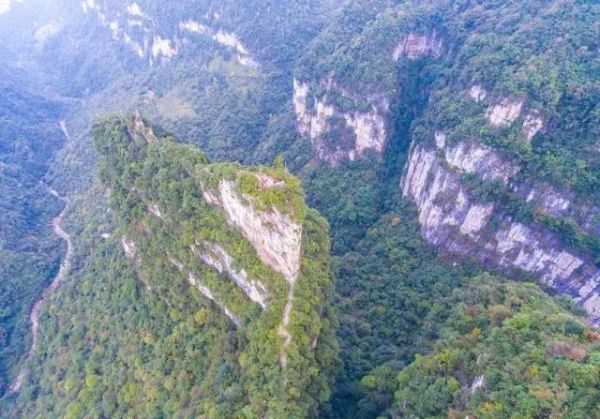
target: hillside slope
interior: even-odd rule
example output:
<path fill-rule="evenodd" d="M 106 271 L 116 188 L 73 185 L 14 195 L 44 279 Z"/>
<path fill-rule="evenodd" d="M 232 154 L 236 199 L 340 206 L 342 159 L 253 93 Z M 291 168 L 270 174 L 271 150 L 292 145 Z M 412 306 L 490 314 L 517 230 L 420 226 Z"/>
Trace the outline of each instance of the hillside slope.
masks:
<path fill-rule="evenodd" d="M 43 182 L 53 158 L 64 142 L 59 126 L 61 105 L 38 95 L 22 71 L 5 67 L 0 69 L 0 93 L 2 100 L 0 107 L 0 193 L 2 200 L 0 211 L 3 221 L 0 227 L 0 394 L 6 389 L 31 343 L 29 328 L 29 313 L 58 268 L 64 251 L 61 243 L 52 232 L 52 219 L 61 211 L 62 203 L 49 193 Z"/>
<path fill-rule="evenodd" d="M 252 410 L 258 415 L 300 417 L 314 414 L 320 404 L 328 400 L 336 354 L 331 303 L 331 275 L 329 269 L 327 226 L 315 211 L 306 208 L 299 182 L 281 168 L 246 168 L 233 164 L 211 164 L 203 154 L 155 133 L 138 115 L 132 118 L 110 120 L 94 127 L 95 143 L 101 157 L 101 178 L 111 192 L 110 201 L 121 225 L 121 242 L 126 256 L 132 260 L 147 291 L 158 293 L 169 306 L 181 308 L 187 304 L 181 293 L 191 288 L 210 301 L 214 312 L 227 317 L 233 330 L 238 330 L 240 342 L 237 369 Z"/>

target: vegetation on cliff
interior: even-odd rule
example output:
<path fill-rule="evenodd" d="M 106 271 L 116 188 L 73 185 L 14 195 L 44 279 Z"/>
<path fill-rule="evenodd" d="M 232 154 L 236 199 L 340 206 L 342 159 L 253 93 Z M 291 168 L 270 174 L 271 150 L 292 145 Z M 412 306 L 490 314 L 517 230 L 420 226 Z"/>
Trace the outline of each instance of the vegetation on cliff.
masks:
<path fill-rule="evenodd" d="M 483 418 L 516 417 L 592 417 L 598 414 L 600 399 L 597 389 L 600 382 L 600 335 L 588 326 L 583 319 L 572 312 L 572 308 L 567 300 L 555 300 L 549 297 L 535 285 L 507 282 L 500 278 L 484 274 L 471 279 L 468 286 L 456 289 L 447 299 L 450 310 L 431 353 L 419 356 L 397 375 L 393 369 L 385 366 L 376 369 L 361 381 L 371 400 L 376 401 L 379 393 L 394 392 L 394 405 L 387 411 L 390 416 L 411 417 L 457 417 L 473 416 Z"/>
<path fill-rule="evenodd" d="M 333 332 L 334 322 L 330 300 L 332 289 L 329 267 L 329 245 L 326 222 L 313 210 L 309 210 L 304 202 L 300 183 L 282 168 L 246 168 L 231 164 L 211 164 L 206 156 L 192 147 L 178 144 L 159 129 L 151 130 L 139 117 L 111 118 L 96 125 L 93 130 L 96 146 L 101 156 L 100 177 L 111 192 L 110 201 L 120 225 L 119 234 L 134 247 L 132 259 L 146 287 L 156 293 L 180 316 L 195 317 L 195 312 L 186 309 L 194 291 L 189 282 L 192 276 L 194 284 L 208 289 L 214 304 L 204 303 L 218 315 L 224 311 L 240 324 L 235 335 L 237 361 L 228 366 L 240 387 L 237 397 L 232 399 L 230 415 L 245 410 L 256 415 L 301 417 L 315 414 L 320 405 L 329 399 L 333 373 L 336 367 L 336 343 Z M 223 183 L 235 185 L 233 195 L 250 198 L 254 202 L 242 202 L 242 211 L 277 212 L 288 216 L 302 228 L 300 271 L 293 284 L 261 259 L 265 250 L 244 236 L 244 226 L 235 226 L 225 211 L 209 199 Z M 234 266 L 224 269 L 239 272 L 262 285 L 269 297 L 265 309 L 252 303 L 250 295 L 228 278 L 231 272 L 221 272 L 202 262 L 207 246 L 217 246 L 234 260 Z M 282 350 L 283 343 L 277 333 L 290 291 L 293 286 L 289 326 L 292 344 Z M 286 363 L 280 366 L 280 351 L 285 351 Z M 260 184 L 261 179 L 274 184 L 265 186 Z M 271 225 L 266 229 L 279 229 L 283 226 Z M 261 243 L 266 247 L 281 243 Z"/>
<path fill-rule="evenodd" d="M 413 142 L 433 148 L 436 131 L 445 131 L 448 146 L 464 140 L 481 142 L 522 168 L 518 177 L 536 187 L 551 185 L 573 198 L 571 208 L 584 209 L 598 201 L 599 178 L 598 4 L 588 1 L 469 2 L 448 0 L 394 2 L 388 0 L 224 1 L 177 1 L 166 16 L 161 1 L 137 1 L 151 23 L 143 29 L 151 36 L 183 40 L 180 24 L 191 19 L 238 36 L 260 66 L 250 68 L 237 61 L 235 51 L 204 35 L 186 35 L 178 54 L 170 62 L 147 64 L 111 33 L 110 20 L 134 21 L 121 1 L 101 2 L 109 19 L 79 14 L 45 42 L 36 43 L 31 61 L 39 60 L 58 91 L 79 96 L 66 114 L 76 133 L 52 170 L 55 180 L 73 195 L 66 228 L 74 234 L 75 250 L 73 272 L 42 313 L 39 349 L 30 362 L 30 372 L 19 394 L 1 401 L 11 416 L 119 417 L 124 416 L 291 417 L 482 416 L 569 416 L 589 417 L 597 414 L 597 338 L 576 308 L 541 292 L 538 287 L 483 275 L 473 262 L 441 255 L 423 240 L 413 207 L 401 199 L 400 182 Z M 28 160 L 27 148 L 50 144 L 56 133 L 49 123 L 36 132 L 31 119 L 13 115 L 3 119 L 1 191 L 11 198 L 0 234 L 0 351 L 0 379 L 7 383 L 27 345 L 27 309 L 59 263 L 60 248 L 43 227 L 60 208 L 36 184 L 47 167 Z M 388 100 L 383 153 L 366 152 L 357 161 L 342 161 L 335 169 L 318 160 L 310 140 L 298 134 L 294 111 L 292 74 L 310 86 L 308 104 L 326 94 L 336 109 L 349 114 L 370 111 L 373 101 Z M 293 291 L 291 318 L 283 334 L 279 332 L 292 288 L 282 273 L 271 268 L 221 207 L 221 185 L 231 189 L 241 205 L 267 217 L 278 214 L 303 227 L 301 272 Z M 507 213 L 519 222 L 543 224 L 570 247 L 598 257 L 598 217 L 590 219 L 591 230 L 569 216 L 556 217 L 537 210 L 506 187 L 467 176 L 461 180 L 472 195 L 496 203 L 497 213 Z M 107 111 L 140 109 L 191 145 L 182 145 L 159 127 L 137 129 L 135 117 L 108 118 L 94 127 L 103 186 L 92 180 L 97 158 L 89 133 L 91 122 Z M 521 115 L 507 129 L 490 126 L 486 109 L 507 98 L 514 102 L 526 97 Z M 394 58 L 396 48 L 411 35 L 441 41 L 441 50 L 414 59 Z M 205 264 L 200 257 L 218 259 L 220 249 L 232 259 L 229 269 L 263 285 L 254 299 L 226 273 Z M 45 119 L 34 110 L 46 108 L 54 125 L 58 110 L 18 98 L 16 104 L 36 120 Z M 530 109 L 544 124 L 531 140 L 522 129 Z M 336 125 L 323 141 L 335 149 L 345 131 Z M 27 174 L 11 165 L 18 156 Z M 329 224 L 333 259 L 329 259 Z"/>

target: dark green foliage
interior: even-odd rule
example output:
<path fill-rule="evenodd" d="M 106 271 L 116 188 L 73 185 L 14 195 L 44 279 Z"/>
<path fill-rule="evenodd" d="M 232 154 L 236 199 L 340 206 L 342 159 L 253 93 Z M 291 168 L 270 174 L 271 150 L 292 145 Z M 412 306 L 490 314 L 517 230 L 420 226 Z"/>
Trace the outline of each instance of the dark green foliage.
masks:
<path fill-rule="evenodd" d="M 26 417 L 55 415 L 76 418 L 84 413 L 109 417 L 132 415 L 143 417 L 154 417 L 179 413 L 193 415 L 203 411 L 213 417 L 223 417 L 218 413 L 243 408 L 243 393 L 239 390 L 237 360 L 234 355 L 238 340 L 230 333 L 228 320 L 213 313 L 206 301 L 191 295 L 185 300 L 187 316 L 172 307 L 177 301 L 172 302 L 140 286 L 140 277 L 114 243 L 102 243 L 103 239 L 92 236 L 94 232 L 87 229 L 75 249 L 88 249 L 87 261 L 73 273 L 77 280 L 68 282 L 52 300 L 42 321 L 43 335 L 40 345 L 51 356 L 36 358 L 31 366 L 35 381 L 26 383 L 17 400 L 15 415 Z M 67 317 L 61 314 L 65 307 L 69 308 Z M 87 256 L 80 252 L 77 257 Z"/>
<path fill-rule="evenodd" d="M 395 406 L 389 411 L 392 416 L 421 417 L 463 417 L 468 414 L 483 418 L 512 417 L 593 417 L 598 414 L 600 374 L 600 334 L 589 329 L 581 319 L 568 312 L 534 285 L 507 283 L 498 278 L 485 275 L 471 280 L 468 286 L 456 290 L 451 297 L 453 308 L 434 351 L 426 356 L 417 356 L 415 361 L 399 374 L 395 386 Z"/>
<path fill-rule="evenodd" d="M 378 413 L 391 406 L 393 393 L 388 389 L 372 394 L 369 386 L 364 387 L 361 380 L 375 368 L 382 374 L 396 374 L 399 369 L 410 362 L 415 354 L 426 352 L 438 336 L 438 326 L 447 316 L 452 306 L 447 298 L 454 288 L 464 283 L 467 268 L 449 269 L 436 255 L 432 248 L 423 242 L 413 213 L 407 206 L 381 218 L 351 252 L 336 260 L 337 272 L 338 310 L 340 317 L 340 337 L 344 367 L 340 378 L 334 402 L 337 417 L 376 417 Z"/>
<path fill-rule="evenodd" d="M 2 218 L 0 225 L 0 394 L 4 393 L 31 343 L 29 327 L 29 312 L 58 269 L 64 249 L 61 243 L 52 233 L 51 220 L 61 211 L 62 203 L 51 195 L 42 182 L 51 160 L 57 150 L 63 143 L 58 123 L 61 106 L 33 93 L 24 75 L 19 71 L 4 67 L 0 71 L 0 127 L 0 211 Z"/>
<path fill-rule="evenodd" d="M 487 2 L 479 7 L 455 9 L 452 19 L 446 19 L 443 27 L 449 29 L 448 40 L 461 46 L 448 68 L 442 70 L 440 82 L 433 91 L 427 116 L 418 124 L 429 128 L 426 137 L 416 130 L 416 140 L 431 138 L 431 129 L 443 129 L 452 140 L 480 139 L 522 166 L 521 180 L 547 180 L 563 189 L 575 192 L 585 200 L 597 200 L 599 188 L 598 153 L 594 152 L 600 127 L 598 78 L 600 73 L 598 61 L 592 58 L 599 48 L 600 30 L 598 25 L 600 10 L 595 2 L 576 2 L 550 5 L 544 2 L 533 1 L 524 3 Z M 506 97 L 525 100 L 525 111 L 536 110 L 544 121 L 544 129 L 529 143 L 520 129 L 523 119 L 516 121 L 510 129 L 500 130 L 489 128 L 484 117 L 485 106 L 496 103 Z M 482 86 L 491 94 L 483 103 L 477 104 L 465 97 L 467 89 L 474 84 Z"/>

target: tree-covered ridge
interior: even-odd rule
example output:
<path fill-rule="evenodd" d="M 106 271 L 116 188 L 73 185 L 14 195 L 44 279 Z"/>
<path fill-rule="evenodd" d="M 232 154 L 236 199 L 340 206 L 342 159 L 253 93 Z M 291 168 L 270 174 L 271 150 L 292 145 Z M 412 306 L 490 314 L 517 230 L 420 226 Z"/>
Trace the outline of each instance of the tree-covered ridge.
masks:
<path fill-rule="evenodd" d="M 308 209 L 304 203 L 299 182 L 284 172 L 284 168 L 247 169 L 232 164 L 211 164 L 203 154 L 192 147 L 178 144 L 158 129 L 151 129 L 139 116 L 107 119 L 93 128 L 95 143 L 100 155 L 100 177 L 111 192 L 110 201 L 119 221 L 124 249 L 133 261 L 144 284 L 174 309 L 184 312 L 189 294 L 198 291 L 213 302 L 213 315 L 228 316 L 238 341 L 236 353 L 238 364 L 232 367 L 244 390 L 236 404 L 247 412 L 258 415 L 301 417 L 315 414 L 320 405 L 329 400 L 332 375 L 336 368 L 336 342 L 333 334 L 334 320 L 330 306 L 331 280 L 329 269 L 327 226 L 314 210 Z M 279 265 L 270 265 L 269 249 L 257 244 L 228 212 L 238 210 L 238 205 L 245 213 L 235 213 L 249 223 L 259 217 L 274 214 L 287 217 L 291 224 L 301 223 L 301 257 L 298 275 L 291 280 Z M 220 189 L 221 196 L 215 199 L 216 189 Z M 270 186 L 261 185 L 260 181 L 268 181 Z M 280 226 L 272 224 L 271 229 L 278 230 Z"/>
<path fill-rule="evenodd" d="M 472 280 L 467 287 L 456 289 L 451 298 L 455 304 L 432 354 L 420 356 L 397 376 L 397 381 L 389 383 L 395 392 L 395 405 L 389 412 L 392 416 L 411 417 L 463 417 L 467 415 L 483 418 L 514 417 L 566 417 L 575 418 L 594 417 L 599 413 L 600 397 L 598 390 L 600 383 L 600 335 L 589 327 L 582 318 L 565 309 L 565 305 L 549 297 L 534 285 L 505 282 L 499 278 L 483 275 Z M 375 374 L 363 378 L 363 385 L 374 392 L 387 385 Z"/>

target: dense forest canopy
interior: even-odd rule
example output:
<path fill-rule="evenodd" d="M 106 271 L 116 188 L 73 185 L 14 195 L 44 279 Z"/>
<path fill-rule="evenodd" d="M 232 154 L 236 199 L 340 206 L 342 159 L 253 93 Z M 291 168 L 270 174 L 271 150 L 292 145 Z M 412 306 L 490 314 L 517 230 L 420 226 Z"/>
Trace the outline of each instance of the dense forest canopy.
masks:
<path fill-rule="evenodd" d="M 0 68 L 0 95 L 2 99 L 2 110 L 0 114 L 0 187 L 2 222 L 0 229 L 0 389 L 5 390 L 31 340 L 29 333 L 29 309 L 39 298 L 60 264 L 60 253 L 64 248 L 51 231 L 50 220 L 61 211 L 62 203 L 49 194 L 42 180 L 52 158 L 64 142 L 58 123 L 61 106 L 38 95 L 28 82 L 22 71 L 12 68 Z"/>
<path fill-rule="evenodd" d="M 325 417 L 329 418 L 428 417 L 593 417 L 599 414 L 600 337 L 592 325 L 600 252 L 600 6 L 596 1 L 334 0 L 182 0 L 165 3 L 154 0 L 22 0 L 0 7 L 0 156 L 0 390 L 0 417 Z M 272 266 L 226 203 L 227 190 L 255 214 L 271 214 L 271 225 L 301 226 L 301 255 L 296 286 Z M 57 273 L 67 250 L 50 223 L 65 208 L 48 187 L 71 200 L 61 224 L 72 237 L 74 248 L 70 273 L 41 309 L 38 348 L 30 357 L 30 311 Z M 558 287 L 541 274 L 560 263 Z M 457 214 L 470 206 L 477 216 L 465 225 Z M 19 392 L 9 390 L 20 370 L 27 372 Z M 430 168 L 421 179 L 408 171 L 414 166 Z M 522 252 L 510 247 L 521 239 Z"/>

